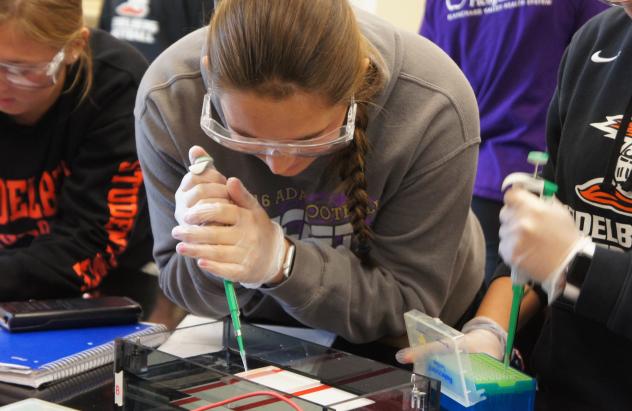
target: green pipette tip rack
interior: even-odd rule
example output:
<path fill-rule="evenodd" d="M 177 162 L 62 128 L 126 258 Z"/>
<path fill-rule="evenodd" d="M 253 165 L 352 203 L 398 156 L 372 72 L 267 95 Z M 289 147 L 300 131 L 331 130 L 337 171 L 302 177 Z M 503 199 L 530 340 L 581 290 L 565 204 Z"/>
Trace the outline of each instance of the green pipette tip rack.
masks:
<path fill-rule="evenodd" d="M 535 380 L 527 375 L 511 367 L 507 367 L 501 362 L 483 353 L 468 353 L 464 334 L 443 323 L 440 319 L 431 317 L 417 310 L 411 310 L 404 315 L 410 345 L 419 355 L 415 360 L 414 369 L 417 373 L 441 380 L 441 398 L 442 410 L 455 411 L 467 409 L 474 411 L 487 411 L 501 409 L 510 409 L 514 411 L 532 410 L 535 396 Z"/>
<path fill-rule="evenodd" d="M 468 354 L 472 370 L 470 377 L 475 383 L 478 389 L 484 388 L 487 396 L 508 393 L 514 393 L 533 390 L 535 382 L 532 378 L 515 369 L 510 367 L 506 367 L 500 362 L 485 354 L 478 353 Z"/>

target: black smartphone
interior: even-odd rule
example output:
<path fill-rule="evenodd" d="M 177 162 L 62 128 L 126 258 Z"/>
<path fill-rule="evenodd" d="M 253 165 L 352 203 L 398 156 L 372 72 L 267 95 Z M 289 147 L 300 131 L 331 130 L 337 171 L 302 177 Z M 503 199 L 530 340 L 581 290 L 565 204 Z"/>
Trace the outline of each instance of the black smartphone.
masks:
<path fill-rule="evenodd" d="M 12 332 L 17 331 L 26 331 L 67 328 L 77 328 L 87 326 L 93 326 L 123 324 L 138 322 L 142 314 L 142 308 L 138 303 L 128 297 L 110 296 L 86 299 L 78 298 L 20 301 L 0 303 L 0 326 Z"/>

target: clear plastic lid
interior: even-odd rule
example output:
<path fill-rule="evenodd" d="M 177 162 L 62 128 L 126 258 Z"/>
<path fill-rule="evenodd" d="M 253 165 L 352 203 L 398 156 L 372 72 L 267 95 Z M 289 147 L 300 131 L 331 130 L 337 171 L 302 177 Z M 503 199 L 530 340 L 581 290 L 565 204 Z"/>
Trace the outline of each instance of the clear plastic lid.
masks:
<path fill-rule="evenodd" d="M 509 367 L 505 367 L 503 363 L 485 354 L 477 353 L 469 353 L 466 347 L 464 334 L 443 323 L 440 319 L 431 317 L 417 310 L 411 310 L 404 315 L 410 344 L 415 354 L 414 372 L 441 380 L 441 392 L 465 407 L 471 406 L 489 397 L 506 394 L 510 395 L 535 391 L 535 380 L 519 371 Z"/>
<path fill-rule="evenodd" d="M 464 334 L 443 323 L 440 319 L 431 317 L 417 310 L 412 310 L 404 314 L 410 345 L 415 354 L 414 372 L 441 380 L 441 392 L 462 405 L 468 407 L 484 399 L 482 390 L 477 391 L 470 361 L 464 342 Z"/>

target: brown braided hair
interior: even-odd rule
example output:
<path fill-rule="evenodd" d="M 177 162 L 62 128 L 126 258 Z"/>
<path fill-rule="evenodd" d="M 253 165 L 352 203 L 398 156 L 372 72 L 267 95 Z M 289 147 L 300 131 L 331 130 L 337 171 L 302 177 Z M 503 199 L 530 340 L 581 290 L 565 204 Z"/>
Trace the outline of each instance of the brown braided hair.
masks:
<path fill-rule="evenodd" d="M 252 91 L 264 97 L 283 99 L 299 91 L 321 95 L 332 105 L 345 104 L 355 99 L 357 103 L 355 135 L 352 144 L 335 157 L 333 170 L 341 179 L 340 189 L 347 197 L 347 206 L 354 232 L 353 250 L 364 263 L 368 263 L 369 241 L 372 234 L 366 221 L 370 204 L 365 173 L 365 160 L 369 147 L 366 131 L 368 124 L 368 107 L 374 97 L 383 87 L 384 77 L 380 55 L 360 32 L 353 10 L 347 0 L 221 0 L 210 22 L 207 43 L 210 80 L 218 93 L 225 89 Z"/>
<path fill-rule="evenodd" d="M 351 217 L 350 221 L 354 232 L 354 243 L 352 249 L 365 265 L 371 265 L 369 241 L 372 237 L 372 232 L 366 221 L 369 212 L 370 200 L 367 190 L 366 167 L 366 157 L 370 149 L 366 131 L 368 124 L 368 112 L 370 99 L 382 88 L 384 80 L 377 66 L 370 64 L 367 70 L 364 85 L 358 94 L 358 105 L 356 114 L 355 131 L 354 138 L 350 146 L 340 153 L 333 161 L 338 167 L 342 191 L 346 194 L 348 211 Z"/>

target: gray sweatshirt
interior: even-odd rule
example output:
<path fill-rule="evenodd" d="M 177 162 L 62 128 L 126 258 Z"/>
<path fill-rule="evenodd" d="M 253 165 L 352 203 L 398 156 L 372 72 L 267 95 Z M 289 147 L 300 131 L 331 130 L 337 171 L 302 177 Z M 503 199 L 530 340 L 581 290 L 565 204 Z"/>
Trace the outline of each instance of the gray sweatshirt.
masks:
<path fill-rule="evenodd" d="M 275 287 L 252 290 L 239 287 L 237 291 L 243 315 L 249 320 L 265 320 L 277 323 L 299 323 L 333 332 L 352 342 L 370 342 L 386 336 L 402 336 L 405 332 L 403 313 L 415 308 L 454 324 L 474 299 L 483 279 L 484 241 L 478 222 L 469 208 L 480 140 L 477 106 L 472 90 L 457 66 L 438 48 L 417 34 L 404 32 L 365 12 L 356 12 L 364 34 L 381 53 L 387 68 L 387 83 L 369 117 L 368 137 L 372 148 L 366 160 L 368 192 L 372 202 L 370 221 L 375 235 L 370 244 L 375 267 L 365 268 L 349 248 L 352 231 L 342 194 L 334 190 L 339 180 L 329 172 L 330 156 L 317 159 L 307 170 L 294 177 L 275 176 L 259 158 L 222 148 L 203 133 L 199 125 L 202 103 L 207 85 L 199 63 L 207 31 L 203 28 L 185 37 L 162 54 L 149 68 L 139 90 L 135 109 L 137 146 L 144 175 L 155 242 L 154 255 L 161 272 L 159 283 L 168 297 L 194 314 L 216 317 L 228 314 L 222 280 L 198 268 L 194 259 L 180 256 L 174 251 L 177 241 L 170 234 L 176 223 L 174 194 L 187 171 L 189 147 L 200 144 L 214 157 L 217 169 L 227 177 L 238 177 L 257 198 L 272 219 L 280 223 L 297 248 L 291 277 Z"/>

